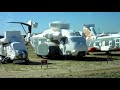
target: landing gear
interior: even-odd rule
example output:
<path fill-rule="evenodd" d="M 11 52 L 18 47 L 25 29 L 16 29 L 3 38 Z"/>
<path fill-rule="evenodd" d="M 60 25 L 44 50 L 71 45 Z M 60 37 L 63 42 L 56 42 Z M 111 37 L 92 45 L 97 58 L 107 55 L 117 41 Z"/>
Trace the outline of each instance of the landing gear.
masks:
<path fill-rule="evenodd" d="M 6 64 L 8 62 L 9 58 L 4 56 L 0 56 L 0 61 L 2 64 Z"/>
<path fill-rule="evenodd" d="M 77 56 L 75 57 L 80 60 L 83 59 L 84 55 L 85 57 L 85 52 L 79 52 Z"/>
<path fill-rule="evenodd" d="M 106 55 L 110 55 L 111 54 L 109 50 L 108 52 L 107 50 Z"/>
<path fill-rule="evenodd" d="M 31 60 L 27 59 L 25 61 L 25 65 L 29 65 L 30 61 Z"/>
<path fill-rule="evenodd" d="M 0 63 L 2 63 L 3 57 L 4 56 L 0 56 Z"/>

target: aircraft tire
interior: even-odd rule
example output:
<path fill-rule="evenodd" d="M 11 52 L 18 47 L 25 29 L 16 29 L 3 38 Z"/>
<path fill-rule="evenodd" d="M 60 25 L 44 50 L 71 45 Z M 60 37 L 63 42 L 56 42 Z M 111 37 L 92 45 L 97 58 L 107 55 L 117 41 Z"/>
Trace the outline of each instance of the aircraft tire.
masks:
<path fill-rule="evenodd" d="M 7 58 L 8 57 L 2 57 L 1 55 L 2 60 L 1 61 L 2 64 L 6 64 Z"/>
<path fill-rule="evenodd" d="M 26 61 L 25 59 L 25 65 L 29 65 L 30 62 L 28 58 Z"/>
<path fill-rule="evenodd" d="M 1 60 L 2 65 L 3 64 L 6 64 L 5 60 Z"/>
<path fill-rule="evenodd" d="M 76 57 L 78 60 L 82 60 L 84 56 L 84 53 L 81 52 L 80 51 Z"/>

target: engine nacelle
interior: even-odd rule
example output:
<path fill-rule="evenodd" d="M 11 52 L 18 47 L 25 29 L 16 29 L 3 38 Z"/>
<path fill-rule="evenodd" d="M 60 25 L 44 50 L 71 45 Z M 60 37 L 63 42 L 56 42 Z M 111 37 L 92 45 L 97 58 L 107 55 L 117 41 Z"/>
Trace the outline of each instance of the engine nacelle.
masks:
<path fill-rule="evenodd" d="M 62 36 L 61 32 L 55 31 L 56 32 L 52 32 L 50 33 L 45 35 L 45 37 L 51 40 L 59 40 L 63 37 Z"/>

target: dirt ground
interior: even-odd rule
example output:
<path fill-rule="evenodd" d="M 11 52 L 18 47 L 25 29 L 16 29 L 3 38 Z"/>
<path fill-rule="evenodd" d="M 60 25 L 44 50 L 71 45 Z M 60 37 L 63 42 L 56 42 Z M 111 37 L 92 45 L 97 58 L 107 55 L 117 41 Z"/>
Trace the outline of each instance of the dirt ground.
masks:
<path fill-rule="evenodd" d="M 107 56 L 103 54 L 101 55 L 94 55 L 92 54 L 85 57 L 81 60 L 77 60 L 73 58 L 58 58 L 54 60 L 46 59 L 48 60 L 48 64 L 42 65 L 42 69 L 41 66 L 41 60 L 46 60 L 39 57 L 38 58 L 30 59 L 30 64 L 28 65 L 23 64 L 25 63 L 16 63 L 0 64 L 0 78 L 113 78 L 120 77 L 120 58 L 119 54 L 113 54 L 112 59 L 108 61 L 107 58 Z M 47 65 L 48 65 L 48 69 L 47 66 Z"/>

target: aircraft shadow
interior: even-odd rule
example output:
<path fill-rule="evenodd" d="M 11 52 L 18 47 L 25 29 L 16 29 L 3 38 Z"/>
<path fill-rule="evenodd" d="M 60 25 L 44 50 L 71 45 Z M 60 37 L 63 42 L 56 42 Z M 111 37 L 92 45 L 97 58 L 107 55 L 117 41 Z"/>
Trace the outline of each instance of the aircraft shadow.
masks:
<path fill-rule="evenodd" d="M 104 53 L 98 53 L 93 55 L 104 55 L 104 56 L 109 54 Z M 120 54 L 110 54 L 112 56 L 120 56 Z"/>
<path fill-rule="evenodd" d="M 39 61 L 35 62 L 37 61 L 33 62 L 35 61 L 30 61 L 29 64 L 26 64 L 29 65 L 41 65 L 41 61 L 40 63 L 40 61 L 38 62 Z M 22 63 L 14 63 L 17 64 L 22 65 L 26 65 L 23 61 Z M 46 63 L 49 65 L 50 64 L 54 64 L 52 63 L 48 63 L 50 62 Z M 42 64 L 42 65 L 46 65 L 44 64 Z"/>
<path fill-rule="evenodd" d="M 65 57 L 57 57 L 53 59 L 49 59 L 52 60 L 61 60 L 61 61 L 65 60 L 70 61 L 70 60 L 75 61 L 108 61 L 117 60 L 117 58 L 107 57 L 102 57 L 104 58 L 100 57 L 91 57 L 85 56 L 87 57 L 79 58 L 80 59 L 73 57 L 67 57 L 63 56 Z"/>
<path fill-rule="evenodd" d="M 84 57 L 83 61 L 112 61 L 116 59 L 114 58 L 107 58 L 95 57 Z"/>
<path fill-rule="evenodd" d="M 56 57 L 51 59 L 47 59 L 48 61 L 51 60 L 55 61 L 53 60 L 58 61 L 109 61 L 118 60 L 120 59 L 109 57 L 94 57 L 90 56 L 92 57 L 86 56 L 82 58 L 78 58 L 80 59 L 73 57 L 69 57 L 65 56 L 67 57 L 63 56 L 64 57 L 59 56 L 61 57 Z M 41 62 L 39 61 L 30 61 L 28 65 L 41 65 Z M 16 63 L 20 65 L 25 65 L 24 61 L 23 63 Z M 55 64 L 53 63 L 48 62 L 47 64 L 49 65 L 50 64 Z"/>

